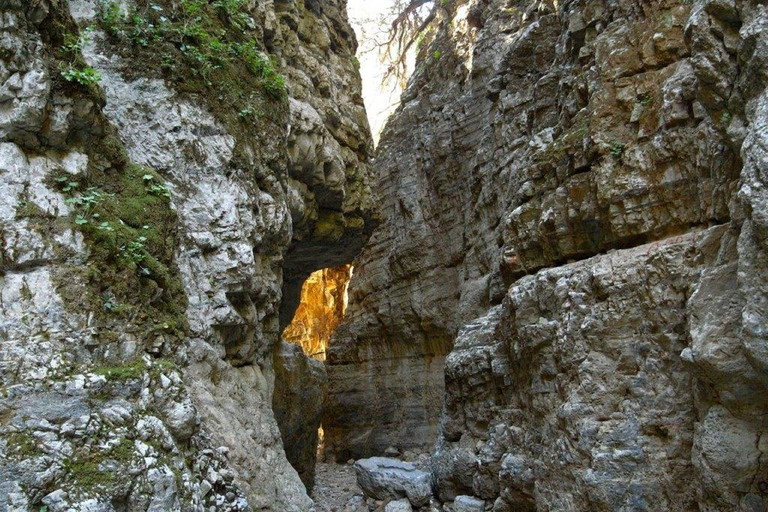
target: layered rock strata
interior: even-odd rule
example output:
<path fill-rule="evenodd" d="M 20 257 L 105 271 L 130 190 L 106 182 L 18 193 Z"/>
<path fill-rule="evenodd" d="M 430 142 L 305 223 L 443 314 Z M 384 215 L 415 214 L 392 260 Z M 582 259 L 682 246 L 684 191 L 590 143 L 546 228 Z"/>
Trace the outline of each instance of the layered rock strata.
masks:
<path fill-rule="evenodd" d="M 440 3 L 433 35 L 427 37 L 417 70 L 383 136 L 376 162 L 383 201 L 383 222 L 364 251 L 351 284 L 349 318 L 332 341 L 328 364 L 331 404 L 324 420 L 329 443 L 343 456 L 379 453 L 387 446 L 427 445 L 440 427 L 432 474 L 440 499 L 449 503 L 461 495 L 484 501 L 495 510 L 763 510 L 765 386 L 765 225 L 766 9 L 759 1 L 715 1 L 605 2 L 597 0 L 503 2 L 488 0 Z M 441 415 L 433 403 L 445 385 L 445 404 Z"/>
<path fill-rule="evenodd" d="M 0 289 L 0 510 L 264 510 L 305 512 L 314 508 L 296 471 L 288 464 L 273 410 L 273 357 L 279 357 L 280 314 L 289 317 L 297 305 L 283 299 L 311 271 L 350 262 L 374 225 L 367 161 L 371 145 L 353 57 L 355 44 L 342 1 L 294 3 L 241 1 L 225 2 L 7 0 L 0 3 L 2 16 L 0 64 Z"/>

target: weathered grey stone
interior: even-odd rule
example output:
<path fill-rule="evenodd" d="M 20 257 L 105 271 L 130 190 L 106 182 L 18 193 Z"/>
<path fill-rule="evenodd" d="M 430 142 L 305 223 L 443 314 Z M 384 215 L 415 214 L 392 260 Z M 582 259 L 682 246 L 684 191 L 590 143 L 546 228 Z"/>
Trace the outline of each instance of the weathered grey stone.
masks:
<path fill-rule="evenodd" d="M 435 427 L 441 431 L 431 463 L 436 492 L 444 502 L 463 494 L 479 497 L 499 512 L 546 510 L 696 510 L 711 512 L 766 509 L 762 450 L 768 361 L 766 318 L 767 249 L 766 152 L 768 13 L 762 3 L 749 0 L 609 2 L 587 0 L 510 2 L 462 1 L 437 11 L 432 33 L 398 109 L 385 130 L 376 160 L 384 219 L 364 251 L 351 284 L 349 318 L 331 341 L 329 406 L 324 419 L 329 449 L 339 458 L 383 453 L 388 447 L 431 442 Z M 441 394 L 446 386 L 442 417 L 427 399 Z M 430 366 L 445 362 L 444 375 Z"/>
<path fill-rule="evenodd" d="M 413 465 L 394 459 L 379 457 L 357 460 L 354 466 L 358 484 L 366 495 L 377 499 L 398 498 L 406 497 L 413 506 L 420 507 L 428 504 L 431 496 L 431 479 L 429 473 L 417 469 Z"/>
<path fill-rule="evenodd" d="M 361 257 L 351 284 L 348 320 L 337 332 L 328 357 L 330 389 L 325 425 L 329 448 L 341 459 L 382 453 L 390 444 L 402 449 L 410 444 L 431 445 L 439 422 L 443 362 L 460 327 L 500 303 L 508 286 L 524 275 L 613 249 L 634 246 L 703 225 L 729 222 L 741 164 L 737 147 L 721 129 L 717 115 L 693 116 L 692 105 L 701 91 L 698 65 L 685 41 L 699 37 L 685 31 L 698 6 L 673 0 L 648 4 L 578 0 L 573 2 L 525 1 L 511 8 L 502 0 L 460 2 L 438 12 L 434 36 L 383 135 L 376 159 L 383 220 Z M 701 44 L 704 57 L 717 59 L 728 50 L 712 49 L 709 39 Z M 735 75 L 727 74 L 718 81 L 725 87 L 735 82 Z"/>
<path fill-rule="evenodd" d="M 384 512 L 412 512 L 413 509 L 409 500 L 404 498 L 399 500 L 391 501 L 384 506 Z"/>
<path fill-rule="evenodd" d="M 462 496 L 457 496 L 453 503 L 453 508 L 454 512 L 485 512 L 485 503 L 484 501 L 474 497 L 461 495 Z"/>
<path fill-rule="evenodd" d="M 318 432 L 321 422 L 321 414 L 327 388 L 327 378 L 324 365 L 319 361 L 307 357 L 299 345 L 282 342 L 274 357 L 275 385 L 273 397 L 273 407 L 288 460 L 297 471 L 302 481 L 310 494 L 314 485 L 315 468 L 318 440 Z"/>

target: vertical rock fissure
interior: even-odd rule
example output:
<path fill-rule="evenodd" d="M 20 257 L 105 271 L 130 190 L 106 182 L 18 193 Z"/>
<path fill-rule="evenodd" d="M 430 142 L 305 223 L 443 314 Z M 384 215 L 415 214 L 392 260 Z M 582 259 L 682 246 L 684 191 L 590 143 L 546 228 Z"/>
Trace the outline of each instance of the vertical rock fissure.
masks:
<path fill-rule="evenodd" d="M 282 343 L 274 358 L 275 378 L 275 391 L 273 397 L 273 406 L 288 460 L 296 470 L 310 494 L 314 485 L 315 465 L 321 440 L 321 416 L 327 390 L 327 377 L 324 362 L 331 337 L 343 319 L 347 304 L 347 288 L 352 272 L 352 265 L 347 264 L 338 267 L 321 269 L 312 273 L 302 285 L 298 305 L 291 321 L 282 332 Z"/>

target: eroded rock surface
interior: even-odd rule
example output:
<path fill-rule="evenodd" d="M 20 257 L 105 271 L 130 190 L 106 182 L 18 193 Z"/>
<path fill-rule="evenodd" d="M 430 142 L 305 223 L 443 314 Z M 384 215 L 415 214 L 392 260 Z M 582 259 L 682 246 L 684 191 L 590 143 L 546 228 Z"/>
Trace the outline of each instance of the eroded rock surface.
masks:
<path fill-rule="evenodd" d="M 327 391 L 327 377 L 324 365 L 319 361 L 306 357 L 299 345 L 283 342 L 274 358 L 275 386 L 273 398 L 273 408 L 281 433 L 282 440 L 288 460 L 298 473 L 310 494 L 314 485 L 315 468 L 322 409 Z"/>
<path fill-rule="evenodd" d="M 522 275 L 610 249 L 628 247 L 711 224 L 729 222 L 741 166 L 738 147 L 731 143 L 723 113 L 709 112 L 701 97 L 689 20 L 701 8 L 686 2 L 665 1 L 652 3 L 583 1 L 559 2 L 533 1 L 510 7 L 502 2 L 458 2 L 438 9 L 443 19 L 382 139 L 377 159 L 384 221 L 360 259 L 350 290 L 349 321 L 338 330 L 329 359 L 331 390 L 327 435 L 341 456 L 378 453 L 389 445 L 431 444 L 440 413 L 436 398 L 442 394 L 442 365 L 460 326 L 500 303 L 508 286 Z"/>
<path fill-rule="evenodd" d="M 345 2 L 226 2 L 6 0 L 0 3 L 0 218 L 0 511 L 233 510 L 311 511 L 314 507 L 295 469 L 288 462 L 272 407 L 281 313 L 289 318 L 296 306 L 291 294 L 304 276 L 319 268 L 350 263 L 375 223 L 367 162 L 371 145 L 353 57 L 356 42 L 346 19 Z M 316 374 L 306 361 L 293 367 L 310 371 L 285 385 L 289 387 Z"/>

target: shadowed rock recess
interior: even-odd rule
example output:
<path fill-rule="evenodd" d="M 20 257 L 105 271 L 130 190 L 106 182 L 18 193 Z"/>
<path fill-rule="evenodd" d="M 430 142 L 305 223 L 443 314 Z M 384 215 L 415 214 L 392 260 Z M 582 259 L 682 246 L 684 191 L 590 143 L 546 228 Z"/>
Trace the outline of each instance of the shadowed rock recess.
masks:
<path fill-rule="evenodd" d="M 435 17 L 419 39 L 416 69 L 382 137 L 375 161 L 345 0 L 0 0 L 0 512 L 316 511 L 312 499 L 319 425 L 325 430 L 325 455 L 339 460 L 430 451 L 417 465 L 380 457 L 355 462 L 361 492 L 347 500 L 343 512 L 727 512 L 768 511 L 768 382 L 768 6 L 761 0 L 435 0 Z M 306 279 L 322 298 L 301 301 Z M 351 263 L 355 265 L 346 304 L 344 293 Z"/>

